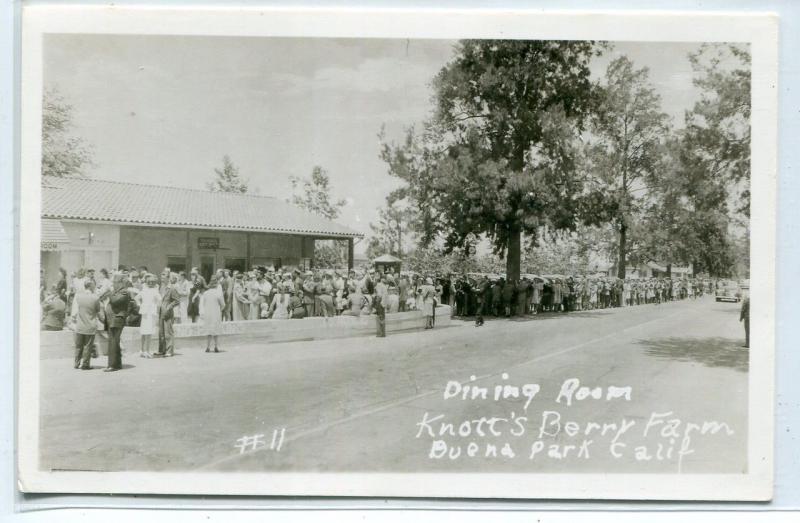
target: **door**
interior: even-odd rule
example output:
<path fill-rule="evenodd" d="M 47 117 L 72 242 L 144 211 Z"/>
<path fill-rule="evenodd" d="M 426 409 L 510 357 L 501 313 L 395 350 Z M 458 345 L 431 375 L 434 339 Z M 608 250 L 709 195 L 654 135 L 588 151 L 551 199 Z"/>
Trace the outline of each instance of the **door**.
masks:
<path fill-rule="evenodd" d="M 200 274 L 202 275 L 206 282 L 209 282 L 211 277 L 215 271 L 215 256 L 207 256 L 205 255 L 200 257 Z"/>

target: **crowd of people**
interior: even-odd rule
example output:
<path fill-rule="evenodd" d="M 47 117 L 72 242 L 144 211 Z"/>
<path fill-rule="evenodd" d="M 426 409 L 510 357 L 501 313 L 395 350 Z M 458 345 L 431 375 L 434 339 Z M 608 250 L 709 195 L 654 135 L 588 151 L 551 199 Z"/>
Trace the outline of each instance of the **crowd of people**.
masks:
<path fill-rule="evenodd" d="M 179 323 L 198 323 L 206 336 L 206 352 L 219 352 L 218 339 L 224 321 L 263 320 L 290 320 L 315 317 L 375 315 L 377 336 L 385 336 L 385 315 L 404 311 L 421 310 L 426 320 L 426 330 L 435 327 L 435 307 L 442 302 L 443 289 L 429 276 L 377 272 L 373 269 L 342 271 L 323 270 L 305 271 L 260 267 L 245 273 L 224 269 L 217 270 L 207 281 L 195 267 L 187 274 L 165 269 L 156 274 L 143 267 L 121 267 L 116 271 L 81 269 L 70 275 L 60 268 L 58 281 L 48 289 L 40 288 L 43 330 L 69 329 L 75 332 L 75 368 L 91 368 L 89 358 L 97 352 L 96 335 L 109 338 L 109 371 L 119 370 L 119 339 L 112 340 L 109 318 L 122 326 L 138 326 L 141 337 L 140 357 L 171 357 L 174 353 L 174 324 Z"/>
<path fill-rule="evenodd" d="M 420 309 L 425 317 L 425 328 L 434 328 L 437 304 L 450 304 L 453 316 L 475 317 L 477 326 L 484 324 L 484 316 L 506 317 L 644 305 L 697 297 L 714 290 L 717 283 L 709 280 L 657 278 L 623 279 L 609 277 L 524 275 L 516 282 L 497 275 L 465 274 L 459 275 L 396 273 L 390 268 L 384 273 L 371 268 L 357 271 L 278 269 L 262 267 L 246 272 L 224 269 L 217 270 L 207 281 L 195 267 L 187 274 L 164 269 L 157 274 L 144 267 L 121 267 L 116 271 L 81 269 L 70 275 L 60 268 L 58 281 L 48 289 L 41 287 L 42 330 L 70 329 L 75 332 L 75 368 L 90 368 L 90 358 L 97 353 L 96 335 L 108 338 L 109 358 L 108 371 L 119 370 L 121 363 L 119 336 L 124 326 L 139 327 L 141 358 L 174 356 L 174 324 L 179 323 L 197 323 L 206 336 L 206 352 L 219 352 L 218 339 L 225 321 L 290 320 L 315 317 L 375 315 L 377 336 L 385 336 L 385 315 Z"/>
<path fill-rule="evenodd" d="M 449 282 L 454 292 L 455 316 L 517 316 L 537 314 L 544 312 L 566 312 L 661 303 L 676 300 L 702 296 L 706 292 L 711 292 L 715 282 L 685 279 L 651 278 L 623 279 L 604 276 L 595 277 L 583 276 L 543 276 L 525 275 L 517 281 L 507 280 L 503 276 L 480 275 L 463 275 Z"/>

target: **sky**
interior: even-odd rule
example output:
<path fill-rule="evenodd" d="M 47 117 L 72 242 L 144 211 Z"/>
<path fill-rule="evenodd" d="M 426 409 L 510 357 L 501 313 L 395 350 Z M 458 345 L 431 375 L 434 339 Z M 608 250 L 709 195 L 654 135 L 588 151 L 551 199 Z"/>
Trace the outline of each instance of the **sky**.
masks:
<path fill-rule="evenodd" d="M 55 88 L 73 108 L 73 126 L 70 133 L 91 143 L 96 166 L 86 173 L 91 177 L 179 187 L 203 188 L 227 154 L 258 193 L 285 199 L 291 196 L 290 176 L 308 177 L 316 164 L 329 171 L 334 197 L 348 200 L 339 222 L 367 235 L 387 194 L 399 185 L 379 157 L 379 132 L 384 125 L 388 139 L 400 140 L 406 128 L 420 124 L 432 110 L 430 80 L 451 58 L 455 42 L 440 40 L 281 38 L 109 35 L 46 35 L 44 58 L 44 87 Z M 688 43 L 623 43 L 615 43 L 613 52 L 594 60 L 591 71 L 598 78 L 613 57 L 625 53 L 638 67 L 649 67 L 651 83 L 662 97 L 663 109 L 678 127 L 700 94 L 692 84 L 692 70 L 687 56 L 700 45 Z"/>

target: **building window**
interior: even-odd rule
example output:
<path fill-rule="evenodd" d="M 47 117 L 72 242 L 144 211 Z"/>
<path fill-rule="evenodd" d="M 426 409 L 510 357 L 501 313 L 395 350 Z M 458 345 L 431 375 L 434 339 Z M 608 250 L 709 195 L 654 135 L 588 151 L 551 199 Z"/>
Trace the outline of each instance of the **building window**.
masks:
<path fill-rule="evenodd" d="M 270 268 L 275 268 L 277 264 L 275 264 L 277 260 L 273 258 L 259 257 L 253 257 L 251 261 L 251 268 L 255 269 L 259 267 Z"/>
<path fill-rule="evenodd" d="M 186 261 L 186 255 L 175 256 L 167 256 L 167 261 L 166 265 L 171 271 L 176 273 L 182 271 L 187 272 Z"/>

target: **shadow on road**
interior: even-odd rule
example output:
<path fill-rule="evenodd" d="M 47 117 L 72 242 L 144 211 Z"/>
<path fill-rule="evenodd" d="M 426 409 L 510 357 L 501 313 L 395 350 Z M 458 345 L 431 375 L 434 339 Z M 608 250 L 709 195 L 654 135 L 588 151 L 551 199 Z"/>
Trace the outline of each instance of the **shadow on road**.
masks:
<path fill-rule="evenodd" d="M 597 310 L 586 312 L 575 311 L 566 313 L 562 312 L 548 312 L 531 315 L 506 317 L 484 316 L 484 321 L 488 323 L 494 321 L 510 321 L 519 322 L 540 321 L 571 317 L 576 318 L 599 318 L 610 315 L 613 313 Z M 454 319 L 458 319 L 467 322 L 475 322 L 476 316 L 455 316 Z"/>
<path fill-rule="evenodd" d="M 726 367 L 742 372 L 747 372 L 749 368 L 749 350 L 742 346 L 742 341 L 733 340 L 726 338 L 715 337 L 711 338 L 687 338 L 670 337 L 650 340 L 638 340 L 639 344 L 645 347 L 646 354 L 659 358 L 681 361 L 690 361 L 697 362 L 709 367 Z"/>

